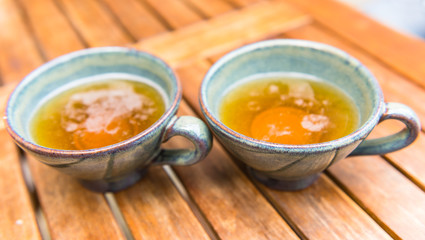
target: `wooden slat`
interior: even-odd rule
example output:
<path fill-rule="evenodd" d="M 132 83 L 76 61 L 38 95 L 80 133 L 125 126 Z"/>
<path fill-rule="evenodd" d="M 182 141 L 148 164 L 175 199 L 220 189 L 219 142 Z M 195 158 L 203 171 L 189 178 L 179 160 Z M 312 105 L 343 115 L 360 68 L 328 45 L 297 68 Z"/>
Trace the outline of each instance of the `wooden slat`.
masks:
<path fill-rule="evenodd" d="M 183 95 L 184 98 L 187 102 L 199 115 L 203 117 L 201 113 L 201 108 L 199 104 L 199 93 L 201 85 L 203 78 L 212 64 L 205 60 L 200 60 L 187 65 L 176 68 L 176 71 L 180 77 L 180 82 L 182 83 Z"/>
<path fill-rule="evenodd" d="M 67 237 L 109 239 L 122 238 L 120 231 L 111 213 L 105 200 L 101 195 L 89 192 L 81 187 L 75 180 L 65 175 L 61 174 L 34 161 L 31 165 L 36 184 L 39 189 L 40 201 L 46 216 L 47 224 L 52 231 L 51 234 L 53 238 L 69 238 Z M 183 221 L 179 224 L 175 222 L 175 226 L 184 226 L 194 230 L 181 233 L 182 238 L 188 234 L 196 236 L 206 236 L 196 219 L 190 218 L 190 211 L 180 217 L 191 220 L 185 223 Z M 130 226 L 132 232 L 138 236 L 142 232 L 137 229 L 143 223 L 142 219 L 138 218 L 134 215 L 130 215 L 133 219 Z M 83 37 L 96 35 L 92 32 L 101 31 L 103 26 L 96 24 L 86 28 Z M 153 226 L 151 223 L 146 229 L 155 235 L 160 231 L 164 230 L 167 225 L 159 225 Z M 183 201 L 180 196 L 174 194 L 172 200 L 177 202 L 173 206 L 184 211 L 182 206 Z M 86 219 L 90 220 L 90 224 L 84 224 L 83 220 L 80 224 L 74 224 L 77 219 Z M 57 188 L 49 188 L 49 184 L 52 179 L 58 183 Z M 109 41 L 104 39 L 103 43 L 107 45 L 114 44 L 114 38 Z M 96 45 L 99 39 L 93 38 L 87 43 Z M 93 227 L 99 224 L 101 233 L 98 235 Z M 65 224 L 61 219 L 65 219 L 75 227 L 71 228 Z M 72 205 L 68 211 L 61 211 L 67 205 Z M 133 208 L 133 204 L 130 205 L 122 204 L 121 207 Z M 70 213 L 74 214 L 72 219 L 67 217 Z M 65 188 L 59 188 L 62 184 L 68 186 Z M 171 206 L 166 202 L 164 208 Z M 118 32 L 123 38 L 125 33 Z M 80 12 L 75 12 L 76 16 L 79 16 Z M 91 213 L 87 210 L 95 208 Z M 157 186 L 156 191 L 162 190 Z M 170 190 L 176 192 L 172 186 Z M 157 212 L 159 217 L 162 212 Z M 54 29 L 59 32 L 62 29 Z M 68 47 L 80 47 L 71 45 Z M 46 179 L 45 175 L 51 177 Z M 165 236 L 167 232 L 162 233 Z M 121 195 L 125 198 L 125 194 Z M 180 197 L 178 201 L 175 199 Z M 75 230 L 76 234 L 72 234 Z M 168 232 L 169 236 L 172 233 Z M 103 227 L 108 229 L 102 229 Z M 88 216 L 84 215 L 91 214 Z M 85 203 L 90 202 L 90 204 Z"/>
<path fill-rule="evenodd" d="M 383 225 L 394 237 L 398 237 L 404 239 L 419 239 L 425 236 L 425 193 L 410 181 L 402 175 L 383 159 L 377 156 L 372 156 L 368 157 L 353 157 L 342 160 L 330 168 L 330 173 L 341 182 L 348 191 Z"/>
<path fill-rule="evenodd" d="M 363 63 L 371 71 L 378 81 L 383 92 L 386 101 L 400 102 L 409 106 L 417 113 L 420 118 L 422 125 L 425 126 L 425 109 L 423 106 L 423 102 L 425 102 L 425 90 L 421 87 L 402 76 L 396 73 L 393 69 L 388 67 L 373 56 L 354 45 L 348 43 L 334 34 L 330 34 L 328 29 L 318 24 L 311 24 L 285 33 L 284 36 L 292 38 L 310 40 L 325 43 L 336 47 L 345 51 Z M 413 98 L 409 96 L 416 96 Z"/>
<path fill-rule="evenodd" d="M 129 189 L 116 194 L 117 201 L 130 228 L 135 239 L 209 239 L 199 222 L 193 214 L 187 204 L 182 198 L 165 173 L 160 167 L 152 167 L 144 178 Z"/>
<path fill-rule="evenodd" d="M 64 174 L 62 174 L 32 159 L 30 162 L 30 167 L 38 194 L 40 205 L 45 216 L 47 226 L 50 231 L 50 235 L 55 239 L 91 239 L 95 238 L 104 239 L 122 239 L 123 237 L 113 215 L 110 210 L 108 205 L 102 194 L 94 193 L 88 191 L 82 188 L 79 183 Z M 52 24 L 48 21 L 42 21 L 35 23 L 34 29 L 37 29 L 37 34 L 41 36 L 43 35 L 50 36 L 52 32 L 60 35 L 63 30 L 65 35 L 69 34 L 74 41 L 67 41 L 58 37 L 53 37 L 46 42 L 40 45 L 42 51 L 48 53 L 45 57 L 49 58 L 81 48 L 84 46 L 69 25 L 67 25 L 61 13 L 53 6 L 51 2 L 41 2 L 46 5 L 43 14 L 52 15 L 51 21 L 55 21 L 55 17 L 63 20 L 61 24 Z M 121 36 L 117 38 L 112 37 L 108 38 L 103 26 L 89 23 L 84 32 L 88 36 L 93 37 L 88 42 L 94 45 L 101 43 L 104 44 L 115 44 L 118 39 L 125 39 L 121 30 L 115 33 Z M 86 5 L 82 4 L 82 13 L 76 11 L 79 9 L 73 9 L 74 5 L 70 4 L 65 6 L 70 7 L 72 13 L 82 18 L 75 20 L 83 20 L 92 10 L 94 17 L 100 8 L 93 7 L 92 1 L 88 1 Z M 40 10 L 32 8 L 29 2 L 22 2 L 25 7 L 30 20 L 36 21 L 34 18 L 38 16 Z M 10 90 L 14 83 L 11 83 L 1 90 L 6 92 Z M 102 36 L 96 34 L 102 31 L 105 39 L 98 39 Z M 13 69 L 4 74 L 14 74 Z M 83 21 L 80 24 L 87 24 Z"/>
<path fill-rule="evenodd" d="M 220 237 L 224 239 L 281 238 L 296 238 L 294 233 L 221 148 L 215 147 L 211 155 L 201 163 L 190 167 L 177 168 L 180 177 L 194 199 Z M 175 66 L 182 66 L 190 61 L 222 53 L 242 44 L 266 38 L 308 22 L 308 16 L 297 10 L 293 11 L 299 13 L 298 17 L 276 8 L 284 8 L 273 2 L 265 2 L 242 10 L 229 13 L 202 23 L 180 29 L 173 33 L 167 33 L 142 42 L 143 49 L 157 53 Z M 300 232 L 308 238 L 365 238 L 382 239 L 388 236 L 349 198 L 341 191 L 325 175 L 311 189 L 297 193 L 270 192 L 263 188 L 278 210 L 289 219 L 291 223 L 298 226 Z M 31 163 L 35 176 L 42 206 L 45 210 L 48 226 L 58 229 L 51 233 L 54 238 L 62 238 L 60 231 L 67 235 L 72 231 L 63 228 L 75 229 L 75 238 L 123 238 L 101 196 L 87 195 L 75 181 L 44 166 L 33 166 L 39 163 Z M 156 169 L 140 183 L 117 195 L 127 221 L 136 238 L 160 237 L 173 238 L 170 232 L 175 232 L 179 238 L 205 238 L 206 236 L 188 208 L 160 169 Z M 383 186 L 388 176 L 393 176 L 403 184 L 407 183 L 407 191 L 413 192 L 413 196 L 402 198 L 394 195 L 405 190 L 398 185 L 393 189 L 383 188 L 390 191 L 386 196 L 383 191 L 370 196 L 361 192 L 355 182 L 358 175 L 346 177 L 344 171 L 350 171 L 350 166 L 331 174 L 332 179 L 336 179 L 393 237 L 401 236 L 407 239 L 423 233 L 423 210 L 418 212 L 413 207 L 403 206 L 402 200 L 423 209 L 422 205 L 412 201 L 416 197 L 420 202 L 424 200 L 421 191 L 383 160 L 378 158 L 385 167 L 371 170 L 362 168 L 369 165 L 355 164 L 361 176 L 371 177 L 377 170 L 379 177 L 371 186 L 365 186 L 368 192 Z M 109 43 L 108 29 L 96 19 L 97 11 L 93 11 L 92 22 L 85 23 L 82 12 L 93 8 L 98 10 L 115 24 L 117 19 L 109 12 L 109 8 L 95 2 L 65 3 L 60 2 L 62 9 L 90 46 L 126 44 L 131 40 L 118 24 L 112 27 L 118 36 L 112 36 Z M 420 230 L 411 230 L 389 213 L 391 206 L 399 206 L 396 211 L 407 223 L 411 215 L 413 222 L 412 226 Z M 188 88 L 189 81 L 183 80 L 185 96 L 193 106 L 198 106 L 194 88 Z M 408 156 L 413 162 L 419 156 L 401 155 L 404 150 L 387 156 L 392 160 L 400 158 L 400 165 L 404 166 Z M 125 11 L 120 12 L 109 4 L 110 8 L 132 35 L 136 36 L 124 21 Z M 59 207 L 67 208 L 66 203 L 78 206 L 74 209 L 66 210 L 63 216 L 53 211 Z M 195 81 L 201 80 L 205 70 L 192 69 L 194 74 Z M 370 201 L 368 197 L 375 197 L 380 201 L 387 201 L 387 195 L 390 199 L 382 209 L 379 204 Z M 8 69 L 4 71 L 0 61 L 0 73 L 8 77 L 18 73 Z M 80 227 L 84 222 L 75 224 L 82 229 L 72 228 L 76 219 L 94 222 Z M 388 75 L 383 70 L 383 75 L 394 79 L 403 78 L 392 72 Z M 99 202 L 99 205 L 79 206 L 89 201 Z M 50 187 L 48 180 L 55 181 L 62 185 Z M 147 191 L 158 193 L 161 197 L 154 195 L 142 195 Z M 407 168 L 408 177 L 416 176 L 419 172 L 409 175 L 413 172 Z M 419 148 L 409 153 L 423 155 Z M 18 59 L 36 56 L 30 52 L 30 56 L 18 56 Z M 166 212 L 163 219 L 158 217 L 162 210 Z M 392 99 L 396 100 L 403 95 L 394 94 Z M 178 208 L 177 212 L 169 212 L 172 206 Z M 165 194 L 167 201 L 158 203 Z M 242 14 L 249 10 L 253 17 Z M 307 215 L 298 209 L 308 209 Z M 254 30 L 246 29 L 248 25 L 254 26 Z M 88 218 L 84 220 L 84 214 L 92 214 Z M 396 89 L 396 83 L 387 88 Z M 181 220 L 172 222 L 172 216 Z M 126 39 L 119 44 L 117 38 Z M 409 89 L 411 84 L 401 84 Z M 103 232 L 102 227 L 111 228 Z M 134 19 L 129 12 L 128 19 Z M 216 27 L 225 31 L 217 32 Z M 76 216 L 66 216 L 75 212 Z M 57 203 L 63 199 L 65 204 Z M 52 172 L 53 176 L 44 177 Z M 201 66 L 210 66 L 204 62 Z M 52 200 L 54 206 L 48 206 Z M 84 10 L 77 10 L 81 5 Z M 64 223 L 63 218 L 70 219 Z M 364 180 L 363 185 L 369 184 Z M 65 188 L 58 188 L 64 184 Z M 348 215 L 353 218 L 347 220 Z M 194 229 L 193 233 L 187 229 Z M 413 234 L 406 234 L 406 230 Z"/>
<path fill-rule="evenodd" d="M 14 82 L 8 83 L 0 87 L 0 117 L 3 117 L 5 114 L 6 104 L 9 97 L 9 96 L 16 86 L 18 82 L 16 81 Z M 0 121 L 0 130 L 1 132 L 4 128 L 5 130 L 5 125 L 4 121 Z"/>
<path fill-rule="evenodd" d="M 28 16 L 29 22 L 39 43 L 40 44 L 46 59 L 51 59 L 64 54 L 80 49 L 84 47 L 75 33 L 71 25 L 66 18 L 57 7 L 54 0 L 41 0 L 37 1 L 25 0 L 19 0 L 25 11 L 25 14 Z"/>
<path fill-rule="evenodd" d="M 421 133 L 416 141 L 411 145 L 406 148 L 386 155 L 388 161 L 390 162 L 399 169 L 406 175 L 410 178 L 424 190 L 425 190 L 425 162 L 421 156 L 425 156 L 425 134 Z M 382 123 L 371 135 L 372 137 L 377 136 L 386 136 L 393 132 L 388 130 L 396 127 L 393 125 L 400 125 L 393 123 Z"/>
<path fill-rule="evenodd" d="M 0 191 L 1 195 L 0 200 L 0 210 L 1 214 L 0 221 L 0 239 L 41 239 L 38 229 L 34 211 L 22 173 L 18 156 L 16 145 L 11 140 L 5 129 L 0 130 L 0 150 L 1 154 L 0 159 L 0 174 L 1 178 L 0 185 Z"/>
<path fill-rule="evenodd" d="M 117 45 L 123 45 L 131 42 L 131 38 L 123 32 L 122 28 L 115 22 L 115 20 L 106 9 L 101 6 L 97 1 L 73 0 L 58 0 L 59 4 L 74 26 L 78 30 L 89 46 L 94 47 Z"/>
<path fill-rule="evenodd" d="M 425 41 L 399 33 L 377 22 L 348 6 L 336 0 L 285 0 L 285 2 L 290 2 L 295 5 L 310 13 L 316 20 L 372 54 L 381 61 L 387 64 L 404 75 L 409 77 L 421 86 L 425 87 L 425 62 L 423 61 L 425 54 Z"/>
<path fill-rule="evenodd" d="M 334 35 L 329 34 L 329 31 L 317 24 L 312 24 L 292 31 L 288 31 L 284 36 L 321 42 L 332 45 L 345 51 L 362 62 L 365 66 L 369 68 L 376 77 L 383 91 L 386 101 L 392 101 L 405 103 L 412 108 L 419 116 L 423 127 L 425 124 L 425 109 L 422 102 L 425 102 L 425 90 L 397 74 L 391 69 L 390 69 L 365 52 L 352 45 L 348 44 L 341 39 Z M 425 153 L 423 134 L 421 134 L 421 138 L 408 149 L 387 155 L 396 166 L 408 174 L 425 188 L 425 161 L 417 161 L 417 156 L 424 155 Z M 376 132 L 372 132 L 372 137 L 385 136 L 395 132 L 399 129 L 393 124 L 381 124 L 377 129 L 380 133 Z"/>
<path fill-rule="evenodd" d="M 45 213 L 49 228 L 52 229 L 51 234 L 53 238 L 67 238 L 88 239 L 92 238 L 101 239 L 108 239 L 123 238 L 105 200 L 101 194 L 92 193 L 84 189 L 73 179 L 65 175 L 59 173 L 36 162 L 32 162 L 31 167 L 34 173 L 36 182 L 39 189 L 40 201 Z M 131 220 L 130 228 L 136 237 L 146 236 L 143 230 L 138 229 L 144 222 L 137 211 L 141 209 L 134 208 L 134 204 L 124 200 L 120 206 L 134 214 L 127 214 L 127 218 Z M 181 235 L 182 239 L 190 233 L 191 235 L 205 238 L 205 234 L 196 219 L 190 218 L 190 212 L 187 212 L 180 217 L 191 220 L 189 221 L 176 222 L 174 226 L 183 226 L 192 231 L 182 231 Z M 184 212 L 185 204 L 174 188 L 169 184 L 165 186 L 171 189 L 164 189 L 155 185 L 155 191 L 174 192 L 173 198 L 168 199 L 175 202 L 173 206 L 179 209 L 179 211 L 172 212 L 170 207 L 170 203 L 165 201 L 163 210 L 167 209 L 174 214 L 177 212 Z M 160 220 L 156 226 L 149 223 L 145 229 L 153 236 L 162 236 L 173 234 L 164 230 L 173 230 L 169 224 L 162 225 Z M 159 220 L 165 218 L 164 213 L 154 206 Z M 50 180 L 58 183 L 58 188 L 52 188 L 48 186 Z M 67 219 L 67 222 L 73 225 L 72 229 L 59 219 Z M 79 223 L 73 223 L 79 219 L 86 219 L 90 221 L 88 224 L 83 221 Z M 67 212 L 59 209 L 66 208 L 66 205 L 72 205 Z M 121 193 L 121 199 L 125 199 L 127 194 Z M 73 212 L 74 218 L 66 217 Z M 160 199 L 156 194 L 150 198 Z M 43 175 L 50 175 L 48 179 L 44 178 Z M 99 224 L 100 230 L 94 227 Z M 66 188 L 59 187 L 66 184 Z M 141 197 L 136 194 L 132 197 Z M 145 192 L 140 189 L 135 191 Z M 170 218 L 176 216 L 170 214 Z"/>
<path fill-rule="evenodd" d="M 304 191 L 294 192 L 284 192 L 271 190 L 260 185 L 263 192 L 267 193 L 281 212 L 294 222 L 301 232 L 309 239 L 320 239 L 326 236 L 332 236 L 337 239 L 385 239 L 389 237 L 369 216 L 334 184 L 325 176 L 321 176 L 319 180 L 312 186 Z M 209 68 L 210 63 L 203 61 L 178 69 L 178 72 L 183 86 L 184 96 L 196 109 L 200 113 L 197 93 L 204 75 Z M 196 170 L 206 172 L 202 175 L 207 175 L 212 167 L 204 167 L 209 170 Z M 217 179 L 221 179 L 223 176 L 213 176 Z M 217 161 L 219 157 L 215 157 L 213 161 Z M 238 179 L 229 179 L 229 181 L 235 181 Z M 198 184 L 195 180 L 195 175 L 192 180 Z"/>
<path fill-rule="evenodd" d="M 6 83 L 10 82 L 19 81 L 27 74 L 41 64 L 41 59 L 38 53 L 37 48 L 30 36 L 27 27 L 26 27 L 16 3 L 11 0 L 0 0 L 0 27 L 1 31 L 0 38 L 0 82 Z"/>
<path fill-rule="evenodd" d="M 102 194 L 91 192 L 83 188 L 76 180 L 45 165 L 31 158 L 29 162 L 33 174 L 37 189 L 40 202 L 43 208 L 51 235 L 53 239 L 123 239 L 119 228 Z"/>
<path fill-rule="evenodd" d="M 202 228 L 199 222 L 194 216 L 187 205 L 162 170 L 157 168 L 151 170 L 147 177 L 139 183 L 126 191 L 123 191 L 116 195 L 119 206 L 122 211 L 132 233 L 136 239 L 186 239 L 190 238 L 201 239 L 205 239 L 209 237 Z M 140 18 L 139 14 L 150 14 L 143 6 L 135 2 L 132 2 L 124 7 L 122 3 L 117 4 L 116 2 L 106 0 L 106 2 L 130 31 L 133 36 L 144 37 L 139 32 L 147 27 L 152 27 L 144 22 L 140 22 L 146 26 L 134 24 Z M 179 27 L 183 24 L 177 19 L 169 19 L 170 22 Z M 161 25 L 161 31 L 167 30 Z M 136 12 L 142 10 L 144 12 Z"/>
<path fill-rule="evenodd" d="M 309 22 L 309 17 L 291 6 L 283 3 L 275 2 L 264 2 L 247 7 L 239 11 L 233 11 L 227 14 L 224 14 L 207 21 L 201 22 L 179 30 L 143 40 L 133 46 L 133 47 L 151 52 L 163 58 L 172 65 L 181 65 L 189 61 L 207 57 L 224 52 L 246 43 L 266 38 L 285 31 L 305 24 Z"/>
<path fill-rule="evenodd" d="M 261 186 L 264 190 L 276 203 L 292 220 L 308 239 L 392 239 L 378 224 L 351 199 L 343 192 L 327 177 L 323 174 L 315 183 L 302 191 L 292 192 L 274 191 Z"/>
<path fill-rule="evenodd" d="M 199 15 L 182 2 L 179 0 L 164 0 L 160 1 L 152 0 L 142 0 L 147 3 L 165 19 L 172 28 L 175 29 L 192 24 L 201 20 L 202 20 L 201 16 Z"/>
<path fill-rule="evenodd" d="M 116 224 L 107 204 L 102 195 L 90 193 L 73 180 L 66 176 L 44 166 L 37 162 L 31 162 L 31 167 L 40 199 L 40 203 L 46 216 L 47 223 L 52 237 L 60 239 L 80 239 L 97 237 L 106 238 L 122 238 L 119 228 Z M 42 9 L 32 8 L 29 1 L 24 3 L 29 16 L 32 21 L 46 14 L 34 27 L 35 31 L 40 37 L 43 49 L 48 57 L 52 57 L 81 48 L 83 45 L 77 40 L 76 36 L 70 29 L 63 18 L 51 2 L 45 2 Z M 9 75 L 20 70 L 13 69 L 5 73 Z M 54 37 L 50 36 L 52 32 L 56 32 L 58 37 Z M 60 38 L 68 35 L 69 39 Z M 49 15 L 50 19 L 42 21 Z M 27 36 L 23 41 L 31 39 Z M 27 56 L 23 53 L 21 57 Z M 8 87 L 7 91 L 12 88 Z"/>
<path fill-rule="evenodd" d="M 176 167 L 176 170 L 179 175 L 181 180 L 218 235 L 222 239 L 299 239 L 292 230 L 248 179 L 236 166 L 217 142 L 214 142 L 213 148 L 207 157 L 199 163 L 191 166 L 180 167 Z M 180 108 L 183 115 L 193 115 L 193 112 L 183 103 Z M 177 148 L 187 146 L 182 140 L 170 145 Z M 181 78 L 187 78 L 186 74 L 182 75 L 182 71 L 178 71 Z"/>
<path fill-rule="evenodd" d="M 229 11 L 233 9 L 232 5 L 231 5 L 225 1 L 221 0 L 184 0 L 189 4 L 190 4 L 199 11 L 202 15 L 207 17 L 210 18 L 221 14 Z"/>
<path fill-rule="evenodd" d="M 423 235 L 425 213 L 421 210 L 416 211 L 413 209 L 423 209 L 423 192 L 382 159 L 378 157 L 348 158 L 331 168 L 331 172 L 351 193 L 387 230 L 391 235 L 407 239 L 414 239 Z M 380 82 L 387 100 L 404 102 L 412 106 L 419 114 L 423 115 L 423 110 L 419 104 L 406 97 L 406 93 L 422 98 L 424 94 L 422 90 L 396 74 L 363 52 L 327 34 L 316 27 L 305 27 L 305 28 L 287 32 L 287 36 L 324 42 L 341 48 L 359 59 L 369 67 L 378 78 Z M 417 181 L 423 181 L 423 175 L 425 168 L 423 161 L 418 161 L 418 157 L 424 154 L 422 145 L 414 145 L 407 149 L 388 155 L 392 162 Z M 379 128 L 384 132 L 381 136 L 394 132 L 394 125 L 383 125 Z M 408 222 L 413 224 L 405 224 Z"/>
<path fill-rule="evenodd" d="M 117 16 L 122 23 L 134 38 L 139 39 L 143 38 L 167 31 L 167 28 L 148 10 L 144 4 L 137 0 L 128 0 L 123 3 L 122 1 L 108 0 L 103 0 Z"/>

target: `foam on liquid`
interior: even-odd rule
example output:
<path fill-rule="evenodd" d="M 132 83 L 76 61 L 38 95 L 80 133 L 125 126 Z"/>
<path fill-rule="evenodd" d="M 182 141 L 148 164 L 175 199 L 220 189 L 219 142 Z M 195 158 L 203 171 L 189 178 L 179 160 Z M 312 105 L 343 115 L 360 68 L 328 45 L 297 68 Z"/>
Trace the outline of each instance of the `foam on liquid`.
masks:
<path fill-rule="evenodd" d="M 124 79 L 108 78 L 78 84 L 67 90 L 56 92 L 53 96 L 49 96 L 36 111 L 31 121 L 31 135 L 36 143 L 49 148 L 69 150 L 80 150 L 98 148 L 121 142 L 138 134 L 150 126 L 161 117 L 165 110 L 166 103 L 162 94 L 157 87 L 145 81 L 140 81 Z"/>

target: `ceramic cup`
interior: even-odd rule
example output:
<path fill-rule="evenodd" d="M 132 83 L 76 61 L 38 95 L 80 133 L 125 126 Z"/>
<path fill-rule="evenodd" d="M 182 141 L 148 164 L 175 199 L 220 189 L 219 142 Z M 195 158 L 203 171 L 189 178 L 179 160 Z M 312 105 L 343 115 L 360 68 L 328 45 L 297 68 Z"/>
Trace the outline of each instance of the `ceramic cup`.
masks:
<path fill-rule="evenodd" d="M 118 191 L 131 185 L 140 179 L 149 165 L 167 164 L 174 165 L 185 165 L 194 164 L 206 156 L 212 146 L 212 136 L 205 124 L 197 118 L 187 116 L 175 117 L 182 94 L 181 85 L 171 69 L 161 60 L 147 53 L 126 48 L 114 47 L 105 47 L 81 50 L 55 59 L 43 65 L 24 78 L 11 95 L 8 102 L 6 112 L 6 125 L 9 133 L 17 144 L 24 150 L 43 163 L 79 179 L 84 186 L 92 190 L 101 192 L 110 191 Z M 155 83 L 162 91 L 167 104 L 165 112 L 153 125 L 137 135 L 124 141 L 105 147 L 87 150 L 64 150 L 52 149 L 41 146 L 34 142 L 30 135 L 29 127 L 32 116 L 39 103 L 50 93 L 60 88 L 65 89 L 74 82 L 97 77 L 104 74 L 124 74 L 134 77 L 142 77 Z M 194 149 L 162 149 L 160 144 L 176 135 L 180 135 L 190 140 L 194 144 Z"/>
<path fill-rule="evenodd" d="M 374 76 L 358 61 L 344 52 L 328 45 L 302 40 L 269 40 L 245 46 L 226 55 L 214 64 L 206 75 L 201 86 L 200 101 L 202 111 L 210 127 L 217 138 L 222 142 L 224 147 L 239 160 L 248 166 L 249 172 L 259 181 L 272 188 L 283 190 L 296 190 L 305 188 L 315 181 L 319 174 L 332 164 L 350 155 L 360 155 L 383 154 L 403 148 L 413 142 L 417 137 L 420 130 L 420 123 L 415 113 L 407 106 L 397 103 L 385 103 L 381 90 Z M 295 145 L 276 144 L 250 138 L 232 130 L 221 122 L 218 112 L 221 99 L 228 89 L 240 81 L 254 75 L 271 73 L 283 74 L 288 73 L 307 74 L 331 83 L 344 91 L 354 100 L 360 114 L 360 125 L 353 133 L 332 141 L 315 144 Z M 364 140 L 378 123 L 387 119 L 396 119 L 404 123 L 406 127 L 402 131 L 386 137 L 372 140 Z"/>

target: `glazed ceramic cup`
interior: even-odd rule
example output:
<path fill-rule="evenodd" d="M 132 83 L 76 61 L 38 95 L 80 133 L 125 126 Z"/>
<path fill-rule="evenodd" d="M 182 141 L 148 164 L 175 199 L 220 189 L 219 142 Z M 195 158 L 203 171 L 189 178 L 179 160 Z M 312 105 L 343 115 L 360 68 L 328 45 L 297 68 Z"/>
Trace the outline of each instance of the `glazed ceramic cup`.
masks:
<path fill-rule="evenodd" d="M 213 65 L 206 75 L 201 86 L 200 101 L 203 114 L 216 137 L 222 142 L 224 147 L 238 159 L 248 166 L 249 172 L 259 181 L 272 188 L 283 190 L 296 190 L 305 188 L 315 181 L 319 174 L 332 164 L 350 155 L 359 155 L 382 154 L 398 150 L 412 143 L 417 137 L 420 130 L 420 124 L 416 115 L 410 108 L 398 103 L 385 103 L 380 87 L 372 74 L 358 61 L 344 52 L 328 45 L 302 40 L 270 40 L 247 45 L 228 54 L 223 57 Z M 360 113 L 360 125 L 353 133 L 335 140 L 316 144 L 294 145 L 276 144 L 250 138 L 232 130 L 222 123 L 218 114 L 221 99 L 228 89 L 238 82 L 253 75 L 268 73 L 298 73 L 311 75 L 329 82 L 343 90 L 355 101 Z M 372 140 L 364 140 L 376 125 L 381 121 L 388 119 L 398 119 L 407 126 L 402 131 L 386 137 Z"/>
<path fill-rule="evenodd" d="M 24 150 L 43 163 L 79 179 L 84 186 L 95 191 L 117 191 L 127 187 L 139 180 L 149 165 L 167 164 L 176 165 L 185 165 L 194 164 L 206 156 L 212 146 L 212 137 L 206 125 L 199 119 L 189 116 L 175 117 L 181 97 L 181 86 L 173 72 L 163 61 L 147 53 L 125 48 L 113 47 L 87 49 L 65 55 L 45 64 L 31 73 L 19 84 L 11 95 L 6 110 L 6 120 L 7 130 L 17 144 Z M 45 96 L 59 88 L 65 89 L 74 82 L 101 76 L 105 74 L 124 74 L 132 76 L 147 78 L 157 85 L 162 91 L 167 105 L 165 112 L 154 124 L 139 134 L 122 142 L 101 148 L 86 150 L 60 150 L 43 147 L 34 142 L 29 133 L 29 126 L 34 111 Z M 195 149 L 161 149 L 160 144 L 177 134 L 185 137 L 193 143 Z"/>

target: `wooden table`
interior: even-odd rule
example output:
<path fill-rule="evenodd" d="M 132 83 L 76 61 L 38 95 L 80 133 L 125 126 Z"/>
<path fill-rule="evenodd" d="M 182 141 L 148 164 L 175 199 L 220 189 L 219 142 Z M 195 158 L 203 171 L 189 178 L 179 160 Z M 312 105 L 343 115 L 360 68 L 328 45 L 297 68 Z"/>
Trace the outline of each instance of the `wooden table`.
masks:
<path fill-rule="evenodd" d="M 283 192 L 271 190 L 250 179 L 217 142 L 208 157 L 200 163 L 189 167 L 153 167 L 144 179 L 129 189 L 117 193 L 98 194 L 84 189 L 73 179 L 31 159 L 16 148 L 1 122 L 0 127 L 0 239 L 256 239 L 425 239 L 425 138 L 423 132 L 415 143 L 406 149 L 383 156 L 352 157 L 338 162 L 328 170 L 309 188 L 296 192 Z M 0 0 L 0 106 L 3 113 L 7 96 L 24 76 L 44 62 L 63 54 L 83 48 L 115 45 L 130 46 L 156 54 L 173 66 L 183 85 L 184 97 L 179 114 L 199 116 L 198 90 L 204 74 L 215 60 L 228 51 L 248 43 L 271 38 L 297 38 L 323 42 L 345 50 L 369 67 L 379 80 L 387 101 L 403 102 L 415 110 L 425 126 L 425 42 L 393 31 L 366 17 L 353 9 L 333 0 L 141 0 Z M 371 134 L 377 136 L 387 135 L 398 130 L 401 126 L 396 122 L 386 121 Z M 176 147 L 186 143 L 177 139 L 167 145 Z"/>

